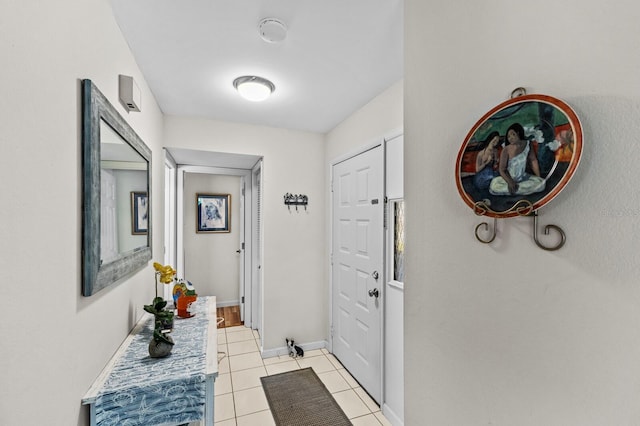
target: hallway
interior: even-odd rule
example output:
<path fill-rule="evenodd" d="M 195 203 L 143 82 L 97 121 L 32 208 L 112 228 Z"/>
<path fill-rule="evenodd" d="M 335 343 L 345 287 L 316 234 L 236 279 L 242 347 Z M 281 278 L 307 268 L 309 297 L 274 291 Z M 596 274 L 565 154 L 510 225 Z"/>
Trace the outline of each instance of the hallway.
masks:
<path fill-rule="evenodd" d="M 226 426 L 263 426 L 274 425 L 267 401 L 261 386 L 260 377 L 308 367 L 312 367 L 316 373 L 355 426 L 391 426 L 382 414 L 379 407 L 363 390 L 333 355 L 324 349 L 307 351 L 303 358 L 293 359 L 287 355 L 272 358 L 262 359 L 259 352 L 259 337 L 257 332 L 243 326 L 236 326 L 218 329 L 219 351 L 225 353 L 219 355 L 219 375 L 215 384 L 215 425 Z"/>

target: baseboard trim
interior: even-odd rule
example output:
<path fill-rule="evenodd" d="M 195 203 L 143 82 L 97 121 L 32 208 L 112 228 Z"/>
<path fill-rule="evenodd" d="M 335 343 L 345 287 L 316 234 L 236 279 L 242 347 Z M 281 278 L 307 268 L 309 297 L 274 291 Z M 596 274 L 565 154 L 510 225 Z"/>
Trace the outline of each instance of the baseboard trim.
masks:
<path fill-rule="evenodd" d="M 280 356 L 281 355 L 288 355 L 288 349 L 286 345 L 272 349 L 266 350 L 262 350 L 261 355 L 263 359 Z M 317 341 L 315 342 L 303 343 L 298 345 L 305 351 L 309 351 L 318 349 L 322 349 L 327 347 L 327 341 Z"/>
<path fill-rule="evenodd" d="M 382 413 L 392 425 L 393 426 L 404 426 L 404 422 L 403 421 L 388 405 L 384 404 L 383 404 L 381 408 Z"/>
<path fill-rule="evenodd" d="M 234 300 L 230 301 L 221 301 L 223 302 L 216 301 L 216 307 L 221 307 L 236 306 L 238 305 L 239 307 L 239 300 Z"/>

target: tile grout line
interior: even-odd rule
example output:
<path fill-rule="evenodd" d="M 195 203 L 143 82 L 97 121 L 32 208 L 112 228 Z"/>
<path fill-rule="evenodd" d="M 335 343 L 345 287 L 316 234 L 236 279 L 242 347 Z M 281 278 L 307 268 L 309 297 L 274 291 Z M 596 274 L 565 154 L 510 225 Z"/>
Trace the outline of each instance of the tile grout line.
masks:
<path fill-rule="evenodd" d="M 345 373 L 352 377 L 348 370 L 336 359 L 340 366 L 339 369 L 329 357 L 329 355 L 333 355 L 329 352 L 321 349 L 320 353 L 308 358 L 318 358 L 322 356 L 331 364 L 331 370 L 324 371 L 320 374 L 324 373 L 337 372 L 346 383 L 349 388 L 331 393 L 333 395 L 342 392 L 353 391 L 359 400 L 366 408 L 369 412 L 365 414 L 353 417 L 350 420 L 372 415 L 378 424 L 382 425 L 375 413 L 381 413 L 381 408 L 372 400 L 375 405 L 379 408 L 375 411 L 372 411 L 368 404 L 356 390 L 362 386 L 356 381 L 356 387 L 353 387 L 351 383 L 338 371 L 343 369 Z M 229 359 L 229 378 L 231 386 L 231 390 L 234 415 L 233 419 L 237 426 L 238 417 L 244 417 L 258 413 L 268 411 L 272 415 L 270 408 L 253 412 L 238 416 L 236 408 L 236 391 L 233 384 L 233 372 L 245 371 L 254 368 L 261 368 L 259 367 L 250 367 L 232 371 L 231 366 L 231 361 L 228 346 L 230 344 L 228 337 L 229 333 L 241 332 L 246 331 L 241 329 L 230 331 L 224 328 L 225 340 L 225 345 L 227 345 L 227 356 Z M 268 366 L 271 366 L 288 362 L 288 360 L 266 364 L 260 353 L 258 340 L 260 336 L 256 337 L 252 331 L 252 339 L 246 339 L 231 343 L 237 343 L 253 341 L 258 349 L 243 353 L 232 355 L 235 356 L 250 354 L 256 352 L 260 357 L 260 364 L 267 376 L 273 375 L 269 373 Z M 297 368 L 288 371 L 298 370 L 303 368 L 298 359 L 292 359 L 296 364 Z M 258 388 L 262 388 L 262 383 L 258 386 L 242 389 L 242 391 Z M 278 355 L 279 360 L 281 355 Z"/>
<path fill-rule="evenodd" d="M 229 380 L 231 388 L 231 398 L 233 406 L 233 414 L 234 412 L 233 420 L 236 426 L 237 426 L 237 414 L 235 397 L 236 397 L 233 385 L 233 376 L 231 373 L 231 366 L 230 359 L 229 360 Z M 230 358 L 228 344 L 227 330 L 225 328 L 225 344 L 227 347 L 227 357 L 229 357 Z"/>

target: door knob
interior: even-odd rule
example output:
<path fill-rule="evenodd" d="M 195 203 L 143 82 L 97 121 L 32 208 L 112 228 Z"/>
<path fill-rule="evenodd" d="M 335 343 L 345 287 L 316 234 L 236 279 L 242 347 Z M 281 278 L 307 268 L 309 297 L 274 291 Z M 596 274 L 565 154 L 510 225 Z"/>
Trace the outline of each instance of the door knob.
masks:
<path fill-rule="evenodd" d="M 379 275 L 378 271 L 373 271 L 371 274 L 371 275 L 374 279 L 375 280 L 377 281 L 379 277 Z"/>
<path fill-rule="evenodd" d="M 378 298 L 379 296 L 379 290 L 376 288 L 372 289 L 374 290 L 369 290 L 368 293 L 370 297 L 373 297 Z"/>

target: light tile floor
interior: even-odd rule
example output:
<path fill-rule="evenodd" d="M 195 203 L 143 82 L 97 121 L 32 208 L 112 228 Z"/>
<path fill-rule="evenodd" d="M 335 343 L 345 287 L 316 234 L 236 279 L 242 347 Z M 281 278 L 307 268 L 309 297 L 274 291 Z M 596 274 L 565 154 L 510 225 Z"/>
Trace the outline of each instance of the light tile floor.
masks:
<path fill-rule="evenodd" d="M 261 384 L 260 377 L 307 367 L 311 366 L 355 426 L 370 426 L 391 425 L 381 412 L 379 407 L 366 393 L 333 355 L 324 349 L 310 351 L 306 351 L 303 358 L 293 359 L 288 356 L 284 356 L 262 359 L 259 352 L 259 337 L 256 331 L 241 326 L 218 329 L 219 351 L 227 354 L 219 361 L 219 375 L 215 383 L 215 425 L 224 426 L 266 426 L 275 425 Z"/>

